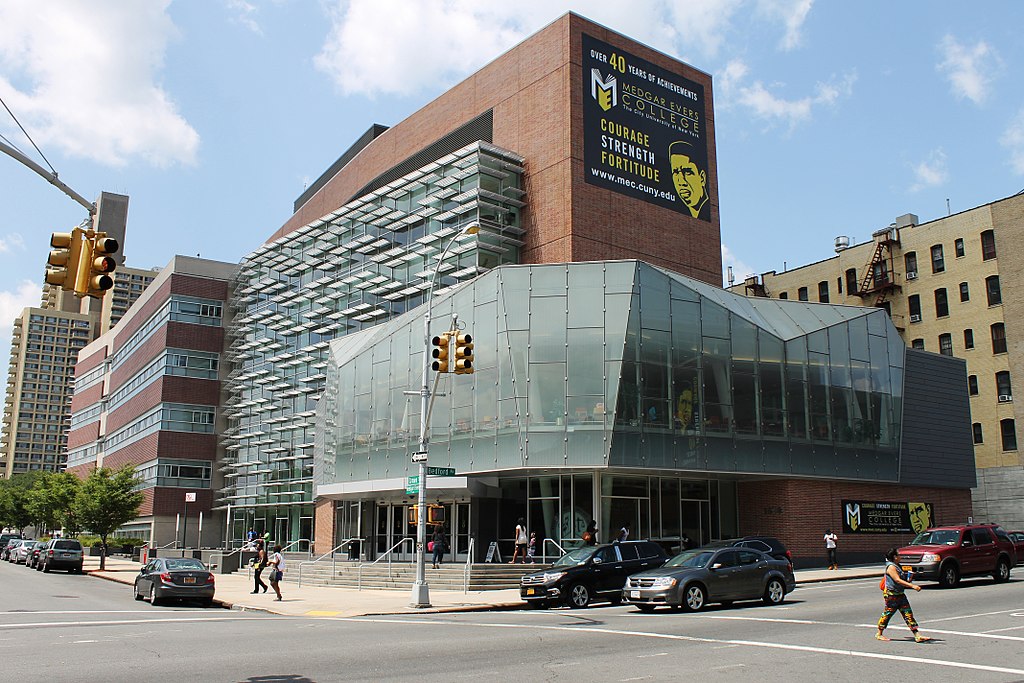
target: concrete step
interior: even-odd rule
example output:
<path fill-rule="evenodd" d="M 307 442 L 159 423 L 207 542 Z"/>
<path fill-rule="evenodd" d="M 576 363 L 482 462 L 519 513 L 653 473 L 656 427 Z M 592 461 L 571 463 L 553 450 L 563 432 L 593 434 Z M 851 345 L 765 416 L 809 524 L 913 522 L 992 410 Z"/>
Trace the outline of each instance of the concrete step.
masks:
<path fill-rule="evenodd" d="M 301 569 L 303 585 L 374 588 L 408 588 L 415 581 L 416 569 L 412 563 L 375 564 L 371 563 L 359 564 L 321 562 L 310 564 L 304 564 Z M 466 576 L 466 565 L 454 563 L 437 569 L 426 567 L 426 580 L 431 586 L 460 590 L 467 587 L 471 590 L 492 590 L 517 588 L 521 575 L 545 569 L 547 565 L 515 565 L 475 564 L 469 566 L 469 577 Z M 298 565 L 292 565 L 286 573 L 285 583 L 297 583 L 299 579 Z"/>

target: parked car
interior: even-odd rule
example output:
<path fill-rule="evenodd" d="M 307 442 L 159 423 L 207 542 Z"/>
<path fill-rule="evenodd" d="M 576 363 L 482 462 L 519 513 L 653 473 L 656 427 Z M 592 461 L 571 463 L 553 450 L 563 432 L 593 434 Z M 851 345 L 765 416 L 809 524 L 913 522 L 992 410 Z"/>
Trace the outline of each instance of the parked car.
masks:
<path fill-rule="evenodd" d="M 54 569 L 66 569 L 70 572 L 82 573 L 83 565 L 83 549 L 81 543 L 76 539 L 66 539 L 61 538 L 49 540 L 40 552 L 39 564 L 42 572 L 48 572 Z"/>
<path fill-rule="evenodd" d="M 10 541 L 23 538 L 21 534 L 16 532 L 6 532 L 1 534 L 0 535 L 0 559 L 3 559 L 3 552 Z"/>
<path fill-rule="evenodd" d="M 45 548 L 47 542 L 38 542 L 36 546 L 30 551 L 26 560 L 25 565 L 30 568 L 41 569 L 38 561 L 40 556 L 41 551 Z"/>
<path fill-rule="evenodd" d="M 574 608 L 584 608 L 596 600 L 608 600 L 616 603 L 620 601 L 623 584 L 629 575 L 647 569 L 659 567 L 669 558 L 661 546 L 651 541 L 624 541 L 626 542 L 581 547 L 570 551 L 561 557 L 548 570 L 525 575 L 521 578 L 520 595 L 531 607 L 542 608 L 555 604 L 565 603 Z"/>
<path fill-rule="evenodd" d="M 143 566 L 134 582 L 134 596 L 136 600 L 148 599 L 153 606 L 168 598 L 189 599 L 199 600 L 203 606 L 211 606 L 215 592 L 215 577 L 200 560 L 185 558 L 155 558 Z"/>
<path fill-rule="evenodd" d="M 14 553 L 19 546 L 25 541 L 20 538 L 9 539 L 7 544 L 1 552 L 0 550 L 0 560 L 5 560 L 9 562 L 13 562 Z"/>
<path fill-rule="evenodd" d="M 1024 531 L 1009 531 L 1007 533 L 1013 543 L 1016 554 L 1016 564 L 1024 564 Z"/>
<path fill-rule="evenodd" d="M 25 563 L 28 556 L 37 546 L 41 544 L 37 541 L 31 540 L 26 540 L 12 551 L 12 561 L 16 564 L 21 564 Z"/>
<path fill-rule="evenodd" d="M 918 534 L 909 545 L 898 549 L 900 565 L 906 570 L 914 572 L 914 579 L 936 581 L 946 588 L 956 587 L 962 577 L 990 574 L 996 582 L 1009 581 L 1011 567 L 1015 566 L 1017 560 L 1013 542 L 1003 529 L 993 524 L 978 525 L 959 525 L 930 528 Z"/>
<path fill-rule="evenodd" d="M 775 558 L 763 552 L 748 548 L 726 546 L 719 548 L 706 547 L 684 551 L 667 561 L 662 567 L 645 571 L 630 576 L 622 592 L 623 601 L 637 606 L 641 611 L 652 612 L 658 605 L 691 611 L 699 611 L 710 603 L 730 604 L 734 601 L 761 599 L 766 605 L 779 605 L 796 586 L 792 565 L 788 560 Z"/>
<path fill-rule="evenodd" d="M 776 559 L 782 560 L 792 564 L 792 554 L 781 540 L 774 537 L 764 536 L 744 536 L 744 537 L 710 542 L 702 548 L 709 549 L 732 547 L 748 548 L 766 553 Z"/>

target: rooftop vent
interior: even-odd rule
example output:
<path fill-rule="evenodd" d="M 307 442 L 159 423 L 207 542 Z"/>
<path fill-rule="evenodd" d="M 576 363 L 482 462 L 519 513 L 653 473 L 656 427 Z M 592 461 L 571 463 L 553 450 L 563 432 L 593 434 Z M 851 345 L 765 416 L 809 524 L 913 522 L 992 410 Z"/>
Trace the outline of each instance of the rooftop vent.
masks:
<path fill-rule="evenodd" d="M 847 236 L 837 236 L 835 239 L 835 252 L 838 253 L 843 251 L 849 248 L 850 244 L 850 238 Z"/>

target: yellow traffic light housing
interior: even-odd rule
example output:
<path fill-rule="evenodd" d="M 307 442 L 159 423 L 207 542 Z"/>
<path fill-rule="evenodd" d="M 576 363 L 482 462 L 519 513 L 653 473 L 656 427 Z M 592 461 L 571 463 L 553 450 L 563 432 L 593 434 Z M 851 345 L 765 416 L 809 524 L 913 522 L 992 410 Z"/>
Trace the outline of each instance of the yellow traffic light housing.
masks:
<path fill-rule="evenodd" d="M 119 245 L 116 239 L 107 237 L 106 233 L 96 232 L 89 244 L 88 270 L 85 294 L 95 298 L 102 298 L 107 290 L 113 287 L 114 283 L 113 274 L 117 265 L 116 261 L 111 255 L 118 251 Z"/>
<path fill-rule="evenodd" d="M 432 338 L 432 358 L 434 359 L 430 367 L 436 372 L 441 372 L 445 373 L 449 372 L 449 349 L 451 333 L 445 332 Z"/>
<path fill-rule="evenodd" d="M 58 286 L 67 291 L 74 290 L 80 270 L 85 231 L 80 228 L 75 228 L 69 233 L 52 233 L 50 244 L 53 248 L 48 257 L 47 264 L 52 267 L 46 270 L 45 280 L 48 284 Z"/>
<path fill-rule="evenodd" d="M 455 351 L 454 370 L 455 374 L 471 374 L 474 372 L 473 367 L 473 349 L 472 336 L 468 334 L 458 334 L 455 338 Z"/>

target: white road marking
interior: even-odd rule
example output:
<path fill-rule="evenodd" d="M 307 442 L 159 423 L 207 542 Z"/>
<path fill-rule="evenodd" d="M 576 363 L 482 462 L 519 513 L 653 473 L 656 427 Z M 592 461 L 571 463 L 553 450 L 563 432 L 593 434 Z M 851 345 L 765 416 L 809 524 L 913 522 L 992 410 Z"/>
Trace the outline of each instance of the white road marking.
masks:
<path fill-rule="evenodd" d="M 79 640 L 77 641 L 73 641 L 73 644 L 92 643 L 97 643 L 101 641 L 97 640 Z"/>
<path fill-rule="evenodd" d="M 732 664 L 728 665 L 724 665 L 710 668 L 711 671 L 718 671 L 735 668 L 744 668 L 747 666 L 744 664 Z"/>
<path fill-rule="evenodd" d="M 764 622 L 785 623 L 803 625 L 820 625 L 877 629 L 877 623 L 865 624 L 803 620 L 736 616 L 714 615 L 706 615 L 711 619 Z M 921 630 L 930 634 L 934 633 L 938 634 L 955 635 L 967 637 L 999 639 L 1024 642 L 1024 637 L 995 635 L 996 631 L 980 632 L 965 632 L 925 627 Z M 905 626 L 890 623 L 889 629 L 909 630 Z"/>
<path fill-rule="evenodd" d="M 1008 614 L 1015 612 L 1017 608 L 1014 609 L 990 612 L 964 615 L 934 619 L 929 619 L 929 623 L 933 623 L 945 621 L 968 619 L 979 617 L 990 616 L 1004 614 Z M 1012 617 L 1016 615 L 1011 614 Z"/>
<path fill-rule="evenodd" d="M 1024 669 L 1018 669 L 937 659 L 852 650 L 756 641 L 711 638 L 583 626 L 561 626 L 530 624 L 510 624 L 450 621 L 449 625 L 470 626 L 477 628 L 516 629 L 581 632 L 620 636 L 627 636 L 697 643 L 716 644 L 729 644 L 750 647 L 844 656 L 929 665 L 943 667 L 1000 673 L 1024 676 Z M 405 619 L 371 619 L 356 617 L 335 617 L 326 619 L 356 623 L 363 622 L 386 624 L 402 624 L 420 626 L 433 626 L 437 622 Z"/>
<path fill-rule="evenodd" d="M 638 658 L 648 658 L 655 657 L 666 656 L 669 654 L 666 652 L 661 652 L 659 653 L 645 654 L 635 656 Z"/>
<path fill-rule="evenodd" d="M 981 632 L 983 633 L 998 633 L 1008 631 L 1024 629 L 1024 625 L 1020 625 L 1022 626 L 1017 626 L 1000 629 L 994 629 Z"/>
<path fill-rule="evenodd" d="M 29 628 L 52 627 L 69 627 L 127 625 L 158 623 L 205 622 L 250 621 L 251 617 L 199 617 L 195 618 L 166 618 L 123 620 L 81 621 L 57 622 L 38 622 L 22 623 L 0 624 L 0 630 L 9 630 Z M 294 620 L 294 617 L 268 617 L 264 620 Z"/>

